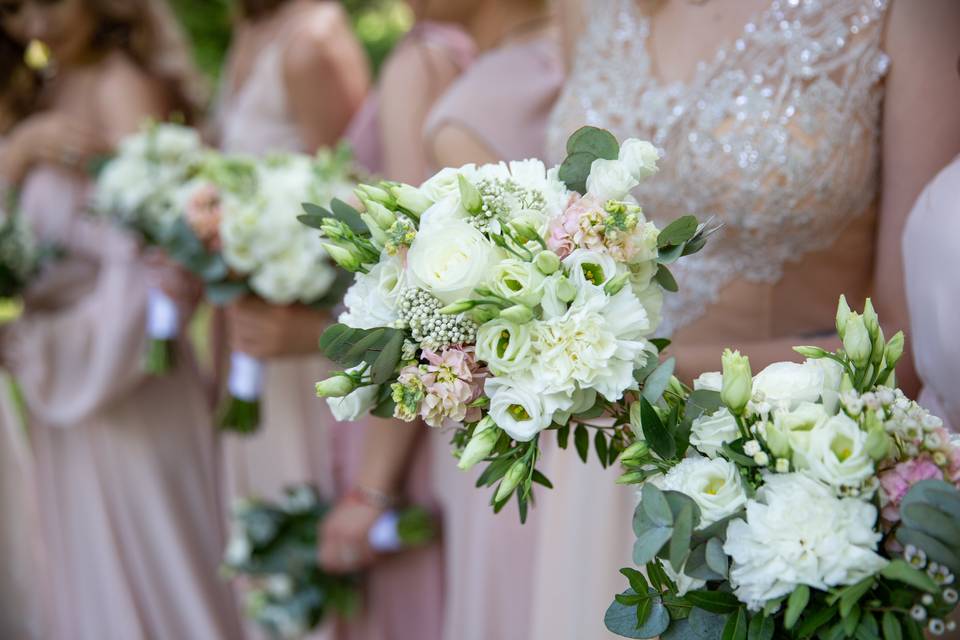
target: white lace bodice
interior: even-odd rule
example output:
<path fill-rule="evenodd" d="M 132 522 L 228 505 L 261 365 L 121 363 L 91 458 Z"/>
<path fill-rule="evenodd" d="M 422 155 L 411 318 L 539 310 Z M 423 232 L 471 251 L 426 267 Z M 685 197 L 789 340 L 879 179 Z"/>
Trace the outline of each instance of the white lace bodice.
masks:
<path fill-rule="evenodd" d="M 740 36 L 719 49 L 712 60 L 700 62 L 690 82 L 660 83 L 652 72 L 646 44 L 650 23 L 632 0 L 594 0 L 587 30 L 579 45 L 572 73 L 552 114 L 548 134 L 550 159 L 562 158 L 564 142 L 569 133 L 585 123 L 610 129 L 618 138 L 637 137 L 653 140 L 663 154 L 660 173 L 639 186 L 635 193 L 648 216 L 660 222 L 691 212 L 702 219 L 713 216 L 725 225 L 701 253 L 671 266 L 681 291 L 666 297 L 663 330 L 667 334 L 699 318 L 725 285 L 740 277 L 752 282 L 776 283 L 786 262 L 829 245 L 843 225 L 871 207 L 877 196 L 879 157 L 878 138 L 883 79 L 890 61 L 879 47 L 887 0 L 773 0 L 769 7 L 746 24 Z"/>

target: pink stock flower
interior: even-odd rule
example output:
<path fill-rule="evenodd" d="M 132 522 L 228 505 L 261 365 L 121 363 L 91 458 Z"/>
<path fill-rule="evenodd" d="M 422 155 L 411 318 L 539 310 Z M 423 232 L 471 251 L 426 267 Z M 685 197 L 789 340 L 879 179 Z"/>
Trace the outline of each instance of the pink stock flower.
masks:
<path fill-rule="evenodd" d="M 420 377 L 427 391 L 421 406 L 421 415 L 428 425 L 437 427 L 479 419 L 481 410 L 467 406 L 482 393 L 483 380 L 486 374 L 480 370 L 475 360 L 473 347 L 448 347 L 438 353 L 430 350 L 424 350 L 421 355 L 428 361 Z"/>
<path fill-rule="evenodd" d="M 562 215 L 552 221 L 550 225 L 550 234 L 547 240 L 547 247 L 562 259 L 567 256 L 582 245 L 584 231 L 582 225 L 583 221 L 589 220 L 590 214 L 601 210 L 601 203 L 592 196 L 586 196 L 580 197 L 572 195 L 567 207 Z"/>
<path fill-rule="evenodd" d="M 896 522 L 900 519 L 899 510 L 899 505 L 911 487 L 922 480 L 933 479 L 943 479 L 943 474 L 941 470 L 927 455 L 900 463 L 879 475 L 880 486 L 888 502 L 883 508 L 882 515 L 888 522 Z"/>

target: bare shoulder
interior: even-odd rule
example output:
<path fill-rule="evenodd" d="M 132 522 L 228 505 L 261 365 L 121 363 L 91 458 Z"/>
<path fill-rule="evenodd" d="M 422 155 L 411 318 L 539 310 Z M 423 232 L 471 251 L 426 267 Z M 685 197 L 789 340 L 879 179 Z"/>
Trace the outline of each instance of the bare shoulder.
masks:
<path fill-rule="evenodd" d="M 884 45 L 893 53 L 909 54 L 911 50 L 919 54 L 930 47 L 916 47 L 917 39 L 934 39 L 929 44 L 935 47 L 949 41 L 953 47 L 954 59 L 949 62 L 956 65 L 956 56 L 960 54 L 960 4 L 955 0 L 925 0 L 921 2 L 912 2 L 904 0 L 897 0 L 892 2 L 888 13 Z"/>
<path fill-rule="evenodd" d="M 104 124 L 111 134 L 120 135 L 136 128 L 144 120 L 151 117 L 161 117 L 165 109 L 167 101 L 163 84 L 126 55 L 121 53 L 113 53 L 105 60 L 101 76 L 97 83 L 95 99 Z"/>
<path fill-rule="evenodd" d="M 289 41 L 284 52 L 284 65 L 288 71 L 311 68 L 320 63 L 341 57 L 348 52 L 343 49 L 357 45 L 347 15 L 339 3 L 322 1 L 293 15 L 291 19 L 296 21 L 289 33 Z"/>
<path fill-rule="evenodd" d="M 424 91 L 435 85 L 438 89 L 442 89 L 458 75 L 459 71 L 457 66 L 448 54 L 440 48 L 419 40 L 402 43 L 385 61 L 381 74 L 381 85 L 386 93 L 393 88 L 399 89 L 402 93 Z"/>

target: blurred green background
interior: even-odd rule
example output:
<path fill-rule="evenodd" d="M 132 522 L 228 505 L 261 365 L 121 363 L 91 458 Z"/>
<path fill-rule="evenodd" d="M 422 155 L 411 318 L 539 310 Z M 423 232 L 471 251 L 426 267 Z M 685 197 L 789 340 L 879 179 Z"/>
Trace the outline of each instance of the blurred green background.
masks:
<path fill-rule="evenodd" d="M 171 5 L 179 18 L 190 39 L 197 65 L 213 82 L 217 81 L 230 38 L 232 0 L 170 0 Z M 411 27 L 413 18 L 408 6 L 400 0 L 340 0 L 351 17 L 355 31 L 367 52 L 375 72 L 394 44 Z"/>

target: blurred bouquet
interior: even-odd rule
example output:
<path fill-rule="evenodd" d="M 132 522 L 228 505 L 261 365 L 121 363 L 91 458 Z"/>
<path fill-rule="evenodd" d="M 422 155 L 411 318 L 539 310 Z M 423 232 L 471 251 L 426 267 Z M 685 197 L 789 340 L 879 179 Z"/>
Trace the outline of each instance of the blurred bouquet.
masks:
<path fill-rule="evenodd" d="M 39 272 L 45 253 L 38 245 L 32 233 L 19 215 L 0 214 L 0 299 L 11 299 L 19 297 L 34 276 Z"/>
<path fill-rule="evenodd" d="M 170 255 L 204 280 L 209 301 L 220 305 L 250 292 L 277 306 L 298 303 L 310 305 L 338 300 L 346 286 L 328 259 L 321 239 L 297 221 L 303 201 L 329 203 L 332 199 L 352 193 L 352 159 L 345 148 L 320 153 L 314 157 L 290 154 L 274 155 L 261 160 L 208 153 L 191 178 L 177 190 L 177 199 L 184 213 L 166 244 Z M 231 372 L 228 382 L 229 397 L 221 412 L 221 427 L 249 433 L 259 425 L 259 401 L 262 383 L 262 363 L 247 354 L 236 352 L 231 355 Z"/>
<path fill-rule="evenodd" d="M 593 443 L 602 466 L 612 462 L 632 438 L 629 426 L 629 400 L 646 383 L 655 387 L 669 379 L 672 363 L 658 373 L 658 349 L 667 342 L 648 339 L 658 326 L 663 292 L 677 289 L 666 265 L 701 248 L 708 232 L 693 216 L 682 217 L 661 231 L 648 220 L 628 192 L 656 171 L 657 151 L 649 143 L 629 139 L 621 146 L 608 131 L 584 126 L 569 139 L 565 163 L 549 170 L 538 160 L 444 169 L 418 187 L 388 182 L 357 187 L 363 213 L 334 200 L 332 211 L 308 210 L 303 223 L 319 228 L 330 256 L 357 276 L 344 299 L 346 310 L 321 339 L 322 352 L 348 369 L 316 385 L 319 396 L 326 396 L 337 419 L 354 419 L 366 412 L 456 429 L 453 441 L 461 469 L 489 460 L 479 484 L 499 484 L 492 503 L 498 512 L 516 492 L 521 519 L 525 519 L 533 483 L 552 486 L 537 468 L 540 432 L 553 430 L 564 448 L 572 431 L 577 450 L 586 462 L 589 446 L 587 426 L 597 427 Z"/>
<path fill-rule="evenodd" d="M 105 163 L 98 174 L 93 199 L 93 207 L 96 212 L 109 216 L 139 234 L 147 245 L 162 246 L 168 239 L 176 222 L 183 214 L 176 197 L 178 188 L 187 180 L 205 153 L 198 134 L 193 128 L 167 123 L 151 123 L 136 134 L 126 137 L 119 145 L 116 155 Z M 150 339 L 145 361 L 145 369 L 152 374 L 164 374 L 172 365 L 174 343 L 179 331 L 178 311 L 174 302 L 159 289 L 152 288 L 148 293 L 147 332 Z"/>
<path fill-rule="evenodd" d="M 302 637 L 322 623 L 328 614 L 349 615 L 356 609 L 359 598 L 359 577 L 354 575 L 334 575 L 323 572 L 317 564 L 319 524 L 329 509 L 310 485 L 297 485 L 287 489 L 285 498 L 278 505 L 258 500 L 241 501 L 234 508 L 232 531 L 224 556 L 224 569 L 228 576 L 246 578 L 252 587 L 248 594 L 247 614 L 271 633 L 283 639 Z M 379 552 L 391 552 L 424 544 L 436 537 L 432 517 L 420 508 L 383 514 L 370 531 L 370 545 Z"/>
<path fill-rule="evenodd" d="M 635 421 L 641 438 L 621 457 L 627 471 L 620 481 L 644 483 L 634 518 L 634 563 L 646 567 L 646 577 L 635 569 L 623 569 L 631 588 L 618 596 L 605 615 L 609 630 L 630 638 L 825 638 L 922 638 L 924 628 L 936 636 L 954 628 L 946 619 L 959 600 L 954 577 L 960 570 L 960 442 L 953 441 L 940 421 L 895 388 L 894 369 L 905 348 L 902 332 L 886 341 L 869 299 L 862 314 L 852 312 L 841 297 L 836 325 L 844 347 L 833 354 L 817 347 L 796 347 L 807 361 L 773 363 L 753 377 L 748 359 L 727 349 L 723 355 L 723 372 L 701 374 L 690 391 L 673 378 L 660 399 L 641 399 Z"/>

